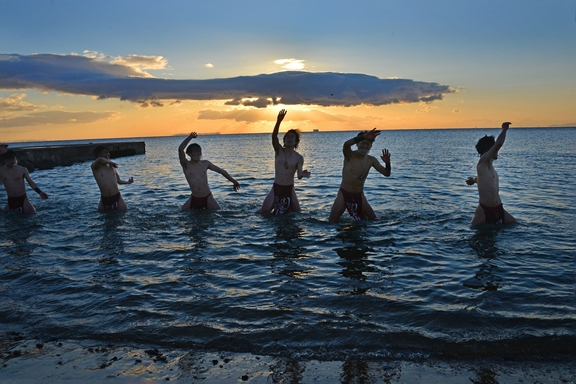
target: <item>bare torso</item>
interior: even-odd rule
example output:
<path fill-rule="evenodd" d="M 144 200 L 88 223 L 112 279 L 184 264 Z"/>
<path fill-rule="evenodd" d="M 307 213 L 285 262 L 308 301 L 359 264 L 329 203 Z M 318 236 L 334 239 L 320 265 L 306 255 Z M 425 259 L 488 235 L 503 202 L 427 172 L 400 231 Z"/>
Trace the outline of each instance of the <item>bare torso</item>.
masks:
<path fill-rule="evenodd" d="M 348 192 L 355 193 L 363 192 L 363 187 L 367 176 L 372 165 L 375 160 L 375 158 L 369 155 L 363 156 L 354 151 L 348 160 L 345 157 L 342 173 L 342 179 L 340 187 Z"/>
<path fill-rule="evenodd" d="M 280 148 L 275 157 L 275 176 L 274 183 L 281 185 L 294 185 L 294 178 L 295 174 L 298 169 L 298 164 L 303 162 L 303 157 L 297 152 L 292 149 Z"/>
<path fill-rule="evenodd" d="M 483 205 L 492 207 L 500 205 L 502 203 L 499 195 L 499 177 L 491 162 L 486 163 L 479 163 L 477 166 L 477 184 L 479 196 L 479 203 Z"/>
<path fill-rule="evenodd" d="M 10 167 L 3 165 L 0 169 L 0 177 L 5 188 L 8 196 L 20 196 L 26 194 L 26 188 L 24 183 L 26 172 L 26 168 L 16 165 L 14 167 Z"/>
<path fill-rule="evenodd" d="M 114 195 L 119 192 L 118 183 L 118 177 L 116 169 L 108 164 L 102 165 L 92 166 L 93 175 L 99 187 L 101 195 L 105 197 L 109 197 Z"/>
<path fill-rule="evenodd" d="M 187 160 L 186 162 L 182 164 L 184 174 L 189 185 L 191 190 L 192 194 L 197 197 L 203 197 L 208 196 L 211 192 L 208 183 L 207 174 L 207 170 L 210 168 L 211 164 L 209 161 L 203 160 L 196 162 Z"/>

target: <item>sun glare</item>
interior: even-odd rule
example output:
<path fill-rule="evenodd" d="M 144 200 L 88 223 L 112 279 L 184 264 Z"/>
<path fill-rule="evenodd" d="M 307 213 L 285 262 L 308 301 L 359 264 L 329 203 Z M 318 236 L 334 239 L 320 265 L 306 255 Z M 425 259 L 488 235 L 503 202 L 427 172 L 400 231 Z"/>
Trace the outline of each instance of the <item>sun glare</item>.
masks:
<path fill-rule="evenodd" d="M 299 60 L 292 58 L 288 59 L 279 59 L 274 61 L 275 64 L 283 66 L 282 67 L 282 69 L 286 70 L 295 71 L 303 70 L 305 67 L 304 60 Z"/>

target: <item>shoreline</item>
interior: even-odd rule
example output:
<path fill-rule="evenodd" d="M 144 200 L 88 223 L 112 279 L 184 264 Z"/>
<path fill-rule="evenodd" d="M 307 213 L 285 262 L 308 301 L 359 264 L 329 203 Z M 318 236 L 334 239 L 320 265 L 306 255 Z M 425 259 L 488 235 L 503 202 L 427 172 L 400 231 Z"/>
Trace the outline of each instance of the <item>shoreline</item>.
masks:
<path fill-rule="evenodd" d="M 523 360 L 509 360 L 501 358 L 484 358 L 460 360 L 435 358 L 410 360 L 389 358 L 361 359 L 352 357 L 345 361 L 320 361 L 292 357 L 289 352 L 283 357 L 221 351 L 211 352 L 164 348 L 107 345 L 94 341 L 60 341 L 40 342 L 33 340 L 0 341 L 0 354 L 2 361 L 0 368 L 0 383 L 19 383 L 47 381 L 78 383 L 112 382 L 117 383 L 157 383 L 164 382 L 207 383 L 355 383 L 359 382 L 380 383 L 489 383 L 509 384 L 522 382 L 545 383 L 576 383 L 576 367 L 568 357 L 562 358 Z"/>

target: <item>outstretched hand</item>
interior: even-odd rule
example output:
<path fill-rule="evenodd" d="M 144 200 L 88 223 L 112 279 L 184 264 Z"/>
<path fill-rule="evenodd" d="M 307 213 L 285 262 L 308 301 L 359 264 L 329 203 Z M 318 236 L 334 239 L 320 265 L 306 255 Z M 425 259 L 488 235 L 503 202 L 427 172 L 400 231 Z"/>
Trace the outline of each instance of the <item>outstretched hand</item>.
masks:
<path fill-rule="evenodd" d="M 133 177 L 131 177 L 127 180 L 127 184 L 132 184 L 134 181 Z"/>
<path fill-rule="evenodd" d="M 287 110 L 283 109 L 279 112 L 277 119 L 277 122 L 282 122 L 286 114 L 287 114 Z"/>
<path fill-rule="evenodd" d="M 195 132 L 191 132 L 189 135 L 190 138 L 197 138 L 197 133 Z"/>
<path fill-rule="evenodd" d="M 503 123 L 502 124 L 502 128 L 504 129 L 508 129 L 511 124 L 510 122 L 505 122 Z"/>
<path fill-rule="evenodd" d="M 470 185 L 474 185 L 476 182 L 476 178 L 474 177 L 468 177 L 466 181 L 466 184 L 472 186 Z"/>
<path fill-rule="evenodd" d="M 236 192 L 240 189 L 240 185 L 235 179 L 233 182 L 233 188 L 235 192 L 236 190 Z"/>
<path fill-rule="evenodd" d="M 372 130 L 365 133 L 364 134 L 364 139 L 373 140 L 375 140 L 378 135 L 380 134 L 380 130 L 378 130 L 375 128 L 372 129 Z"/>
<path fill-rule="evenodd" d="M 381 158 L 383 162 L 387 164 L 390 163 L 390 154 L 388 150 L 387 149 L 383 149 Z"/>
<path fill-rule="evenodd" d="M 301 176 L 304 177 L 309 178 L 311 176 L 311 172 L 307 170 L 304 170 L 301 172 Z"/>
<path fill-rule="evenodd" d="M 48 199 L 48 195 L 44 192 L 41 192 L 40 195 L 40 197 L 44 200 Z"/>

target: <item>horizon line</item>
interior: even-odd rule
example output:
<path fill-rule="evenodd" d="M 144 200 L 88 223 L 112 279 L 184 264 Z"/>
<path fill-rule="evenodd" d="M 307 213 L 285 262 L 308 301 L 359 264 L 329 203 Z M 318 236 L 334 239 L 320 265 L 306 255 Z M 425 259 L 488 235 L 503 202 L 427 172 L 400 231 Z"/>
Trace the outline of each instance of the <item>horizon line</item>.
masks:
<path fill-rule="evenodd" d="M 106 138 L 64 139 L 25 141 L 15 141 L 11 143 L 28 143 L 49 142 L 78 141 L 88 141 L 92 140 L 99 141 L 118 140 L 156 138 L 167 137 L 181 137 L 186 136 L 190 133 L 178 133 L 176 134 L 168 135 L 146 136 L 113 137 Z M 486 129 L 499 129 L 502 127 L 482 127 L 454 128 L 449 127 L 447 128 L 396 128 L 380 129 L 380 131 L 411 131 L 424 130 L 428 131 L 439 130 L 463 130 Z M 222 133 L 220 132 L 198 133 L 198 136 L 234 135 L 253 135 L 272 134 L 268 131 L 266 132 Z M 572 126 L 522 126 L 511 128 L 515 129 L 576 129 L 576 125 Z M 322 130 L 310 131 L 299 131 L 303 133 L 317 134 L 322 133 L 349 132 L 359 132 L 363 130 L 330 130 L 320 131 Z M 8 142 L 2 144 L 12 144 Z M 278 133 L 286 133 L 282 131 Z"/>

